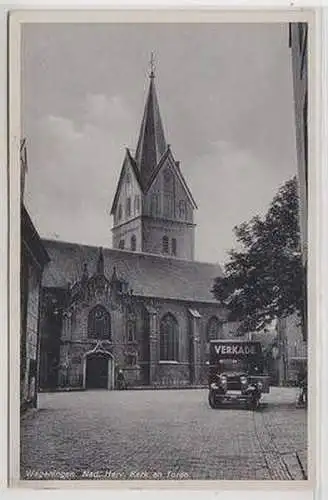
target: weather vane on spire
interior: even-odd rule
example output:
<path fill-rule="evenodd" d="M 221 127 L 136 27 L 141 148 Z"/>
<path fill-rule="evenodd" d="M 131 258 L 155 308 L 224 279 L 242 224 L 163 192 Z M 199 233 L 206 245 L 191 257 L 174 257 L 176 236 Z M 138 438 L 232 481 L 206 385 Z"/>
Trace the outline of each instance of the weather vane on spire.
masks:
<path fill-rule="evenodd" d="M 154 52 L 151 52 L 150 63 L 150 78 L 154 78 L 155 74 L 155 61 Z"/>

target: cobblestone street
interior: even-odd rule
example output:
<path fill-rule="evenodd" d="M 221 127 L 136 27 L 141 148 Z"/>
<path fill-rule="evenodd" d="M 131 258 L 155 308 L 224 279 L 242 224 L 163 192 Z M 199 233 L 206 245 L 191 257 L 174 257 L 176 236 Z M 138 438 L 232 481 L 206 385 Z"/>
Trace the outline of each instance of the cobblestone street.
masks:
<path fill-rule="evenodd" d="M 259 479 L 296 480 L 305 479 L 301 468 L 307 469 L 306 450 L 307 431 L 306 426 L 307 412 L 295 406 L 297 389 L 285 388 L 272 388 L 270 394 L 264 396 L 264 408 L 257 413 L 241 409 L 210 410 L 207 401 L 207 390 L 115 391 L 101 391 L 43 394 L 39 396 L 39 410 L 27 414 L 22 418 L 21 433 L 21 479 L 84 479 L 98 478 L 105 479 L 175 479 L 250 480 Z"/>

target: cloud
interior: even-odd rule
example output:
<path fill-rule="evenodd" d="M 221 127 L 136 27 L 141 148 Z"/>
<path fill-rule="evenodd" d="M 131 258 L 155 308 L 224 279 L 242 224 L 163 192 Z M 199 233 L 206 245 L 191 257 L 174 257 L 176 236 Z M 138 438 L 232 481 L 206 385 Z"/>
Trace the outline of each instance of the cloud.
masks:
<path fill-rule="evenodd" d="M 128 106 L 122 98 L 121 96 L 116 95 L 108 97 L 103 94 L 87 94 L 85 105 L 86 114 L 85 118 L 87 122 L 101 124 L 106 126 L 124 124 L 131 120 L 131 113 Z"/>
<path fill-rule="evenodd" d="M 85 120 L 79 123 L 73 121 L 66 117 L 50 115 L 42 118 L 36 128 L 38 136 L 29 143 L 29 173 L 27 185 L 27 203 L 42 235 L 50 237 L 56 233 L 61 239 L 85 243 L 111 245 L 110 230 L 112 222 L 109 214 L 124 154 L 122 138 L 135 135 L 135 124 L 124 101 L 118 96 L 108 98 L 102 94 L 88 94 L 84 102 Z M 235 245 L 233 228 L 256 214 L 263 214 L 280 185 L 289 177 L 288 168 L 277 168 L 273 164 L 266 162 L 252 150 L 243 148 L 230 141 L 222 139 L 208 143 L 207 154 L 199 155 L 185 169 L 182 161 L 182 170 L 195 198 L 199 208 L 195 215 L 196 228 L 196 260 L 222 262 L 227 258 L 226 252 Z"/>
<path fill-rule="evenodd" d="M 198 210 L 195 215 L 197 225 L 196 236 L 196 258 L 203 260 L 224 262 L 227 257 L 227 251 L 236 245 L 233 228 L 257 214 L 262 215 L 266 212 L 271 201 L 279 188 L 293 173 L 293 168 L 277 169 L 274 164 L 265 161 L 253 151 L 240 148 L 235 144 L 228 141 L 220 140 L 211 144 L 211 153 L 198 158 L 190 167 L 188 179 L 196 201 L 201 200 L 198 204 Z"/>
<path fill-rule="evenodd" d="M 61 141 L 64 140 L 69 144 L 76 141 L 80 140 L 83 136 L 82 132 L 78 132 L 75 128 L 73 121 L 67 118 L 58 116 L 49 115 L 40 121 L 40 126 L 47 128 L 48 132 L 52 139 Z"/>
<path fill-rule="evenodd" d="M 29 172 L 27 180 L 26 202 L 36 221 L 41 234 L 49 234 L 49 228 L 60 237 L 76 241 L 94 242 L 101 240 L 103 244 L 111 244 L 110 232 L 111 222 L 108 211 L 112 201 L 124 153 L 123 136 L 130 140 L 133 132 L 132 119 L 124 102 L 120 96 L 109 97 L 99 94 L 95 95 L 89 94 L 82 105 L 85 112 L 83 121 L 77 122 L 63 116 L 48 115 L 41 118 L 35 128 L 35 135 L 29 138 Z"/>
<path fill-rule="evenodd" d="M 236 23 L 176 25 L 172 24 L 149 25 L 25 25 L 23 32 L 22 113 L 23 129 L 28 138 L 29 169 L 26 186 L 26 200 L 32 216 L 41 234 L 57 233 L 63 239 L 94 244 L 111 244 L 111 219 L 108 213 L 113 197 L 126 146 L 135 148 L 148 84 L 147 75 L 149 48 L 154 48 L 159 63 L 156 72 L 156 85 L 165 131 L 199 207 L 196 216 L 196 258 L 205 261 L 219 261 L 225 259 L 225 251 L 234 245 L 233 226 L 247 220 L 256 213 L 263 213 L 280 185 L 296 171 L 296 164 L 291 64 L 287 24 Z"/>

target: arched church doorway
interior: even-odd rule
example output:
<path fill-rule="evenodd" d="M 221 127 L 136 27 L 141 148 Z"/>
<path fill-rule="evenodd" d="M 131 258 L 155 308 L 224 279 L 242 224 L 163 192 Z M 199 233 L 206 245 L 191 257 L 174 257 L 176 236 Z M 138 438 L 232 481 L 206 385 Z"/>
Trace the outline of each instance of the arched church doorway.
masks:
<path fill-rule="evenodd" d="M 110 355 L 104 352 L 96 352 L 87 354 L 86 358 L 85 381 L 85 389 L 111 389 L 113 384 L 112 375 L 113 370 L 112 365 L 113 361 Z"/>

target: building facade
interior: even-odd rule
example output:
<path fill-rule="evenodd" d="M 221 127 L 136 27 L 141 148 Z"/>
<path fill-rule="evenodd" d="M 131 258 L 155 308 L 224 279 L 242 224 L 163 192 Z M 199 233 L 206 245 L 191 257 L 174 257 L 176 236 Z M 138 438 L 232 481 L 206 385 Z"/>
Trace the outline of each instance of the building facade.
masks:
<path fill-rule="evenodd" d="M 20 342 L 20 401 L 22 411 L 28 407 L 37 407 L 38 380 L 39 374 L 40 328 L 39 330 L 40 311 L 41 281 L 44 267 L 49 261 L 49 257 L 26 209 L 22 199 L 21 208 L 21 271 L 20 275 L 21 285 L 21 319 Z M 23 199 L 24 181 L 26 166 L 26 146 L 25 141 L 22 141 L 21 148 L 21 167 L 22 171 L 21 194 Z"/>
<path fill-rule="evenodd" d="M 207 378 L 208 341 L 212 338 L 222 338 L 225 334 L 225 314 L 211 292 L 214 279 L 223 274 L 219 265 L 196 262 L 194 258 L 195 231 L 194 214 L 196 203 L 184 178 L 180 164 L 173 156 L 170 146 L 166 143 L 152 71 L 135 155 L 127 148 L 121 170 L 111 210 L 113 219 L 112 234 L 112 248 L 100 248 L 56 241 L 43 241 L 51 259 L 44 273 L 41 318 L 41 354 L 40 385 L 44 390 L 62 387 L 82 389 L 95 388 L 115 389 L 117 371 L 122 369 L 129 386 L 185 386 L 205 383 Z"/>
<path fill-rule="evenodd" d="M 309 104 L 308 91 L 308 23 L 290 23 L 289 28 L 289 43 L 291 51 L 293 82 L 295 117 L 296 143 L 299 185 L 300 193 L 300 212 L 301 236 L 304 265 L 307 263 L 307 233 L 308 229 L 307 225 L 308 215 L 308 108 Z"/>
<path fill-rule="evenodd" d="M 41 387 L 45 389 L 60 387 L 90 388 L 101 387 L 114 388 L 117 369 L 122 369 L 130 386 L 152 385 L 157 386 L 200 384 L 206 380 L 206 368 L 208 340 L 224 336 L 225 316 L 217 302 L 213 300 L 210 290 L 212 281 L 220 271 L 216 266 L 170 258 L 120 250 L 102 249 L 59 242 L 44 241 L 51 259 L 43 280 L 43 304 L 41 320 L 42 341 L 41 358 Z M 80 274 L 79 279 L 70 282 L 78 267 Z"/>
<path fill-rule="evenodd" d="M 308 78 L 308 23 L 289 23 L 289 45 L 291 49 L 294 101 L 296 142 L 300 203 L 300 224 L 302 255 L 304 270 L 304 300 L 302 330 L 303 342 L 307 340 L 308 323 L 307 318 L 307 272 L 308 250 L 308 172 L 309 152 L 308 113 L 309 107 Z M 303 361 L 305 364 L 305 357 Z"/>
<path fill-rule="evenodd" d="M 20 151 L 21 179 L 21 255 L 20 278 L 20 311 L 21 317 L 20 340 L 20 406 L 22 411 L 28 408 L 37 406 L 37 399 L 39 374 L 40 334 L 40 308 L 41 286 L 42 276 L 45 265 L 49 262 L 49 257 L 36 230 L 24 204 L 24 195 L 25 177 L 27 169 L 27 155 L 26 140 L 21 140 Z"/>

